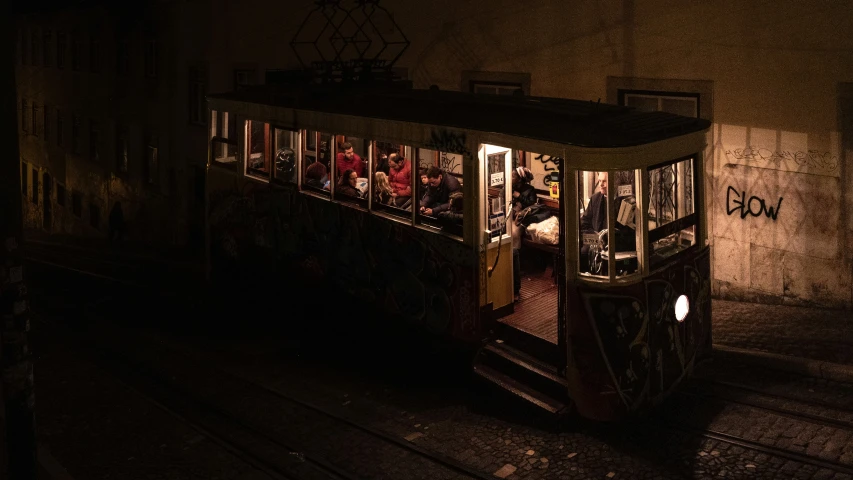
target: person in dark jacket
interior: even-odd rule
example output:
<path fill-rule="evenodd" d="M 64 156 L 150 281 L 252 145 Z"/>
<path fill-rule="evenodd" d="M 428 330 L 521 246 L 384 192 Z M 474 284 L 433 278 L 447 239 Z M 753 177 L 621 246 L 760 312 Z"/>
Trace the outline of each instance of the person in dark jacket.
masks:
<path fill-rule="evenodd" d="M 454 176 L 447 174 L 435 166 L 431 166 L 427 172 L 429 186 L 424 198 L 420 201 L 420 212 L 426 215 L 433 216 L 450 209 L 450 195 L 455 192 L 461 192 L 461 186 L 458 180 Z"/>
<path fill-rule="evenodd" d="M 535 189 L 531 183 L 534 177 L 531 171 L 525 167 L 520 166 L 512 170 L 511 174 L 512 200 L 512 218 L 514 225 L 512 236 L 514 301 L 519 301 L 521 282 L 520 261 L 521 241 L 526 232 L 526 228 L 522 224 L 518 222 L 518 218 L 521 211 L 539 201 Z"/>
<path fill-rule="evenodd" d="M 528 168 L 519 166 L 512 171 L 512 202 L 514 207 L 517 206 L 523 209 L 533 204 L 537 203 L 538 199 L 535 189 L 531 183 L 534 177 L 532 173 Z"/>
<path fill-rule="evenodd" d="M 355 170 L 351 169 L 347 169 L 341 177 L 336 187 L 336 194 L 344 195 L 359 198 L 361 198 L 361 192 L 356 186 L 358 176 Z"/>
<path fill-rule="evenodd" d="M 587 206 L 580 220 L 580 228 L 583 238 L 583 234 L 597 234 L 607 227 L 607 203 L 608 183 L 607 174 L 604 172 L 598 172 L 598 183 L 599 191 L 592 195 Z M 581 248 L 580 261 L 581 271 L 586 271 L 589 264 L 589 254 L 590 246 L 584 243 Z"/>

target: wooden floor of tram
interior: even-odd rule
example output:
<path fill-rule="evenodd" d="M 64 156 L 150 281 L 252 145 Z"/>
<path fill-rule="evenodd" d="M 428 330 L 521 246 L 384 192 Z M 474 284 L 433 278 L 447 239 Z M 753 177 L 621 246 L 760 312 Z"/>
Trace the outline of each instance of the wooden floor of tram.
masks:
<path fill-rule="evenodd" d="M 554 344 L 558 344 L 558 291 L 552 274 L 553 270 L 550 266 L 543 271 L 532 273 L 523 272 L 519 300 L 515 305 L 513 313 L 499 319 L 500 322 L 529 334 L 533 335 Z"/>

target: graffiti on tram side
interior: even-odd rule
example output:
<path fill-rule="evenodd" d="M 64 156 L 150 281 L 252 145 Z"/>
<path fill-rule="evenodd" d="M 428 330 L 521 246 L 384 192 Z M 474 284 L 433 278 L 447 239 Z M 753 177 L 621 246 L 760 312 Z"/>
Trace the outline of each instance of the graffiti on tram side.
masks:
<path fill-rule="evenodd" d="M 725 150 L 725 155 L 730 159 L 762 167 L 786 170 L 790 168 L 783 168 L 788 164 L 796 170 L 802 168 L 815 170 L 822 173 L 831 174 L 837 173 L 840 164 L 838 156 L 833 155 L 829 152 L 821 152 L 817 150 L 800 151 L 784 150 L 773 150 L 748 146 L 743 148 L 729 149 Z"/>
<path fill-rule="evenodd" d="M 743 220 L 748 214 L 757 217 L 763 214 L 775 221 L 776 220 L 782 203 L 783 197 L 779 197 L 778 204 L 774 207 L 772 204 L 768 206 L 764 199 L 753 195 L 746 199 L 746 191 L 738 192 L 733 186 L 728 186 L 726 196 L 726 204 L 727 214 L 730 215 L 740 210 L 740 216 Z"/>
<path fill-rule="evenodd" d="M 394 222 L 334 203 L 309 197 L 296 191 L 274 188 L 250 181 L 241 188 L 230 188 L 212 192 L 210 199 L 211 262 L 214 270 L 245 271 L 252 268 L 277 272 L 297 272 L 297 277 L 316 282 L 329 282 L 365 303 L 379 308 L 394 316 L 438 334 L 450 333 L 463 338 L 474 338 L 478 333 L 474 314 L 476 298 L 476 265 L 468 250 L 458 242 L 402 226 Z"/>
<path fill-rule="evenodd" d="M 465 133 L 446 129 L 431 130 L 431 135 L 426 146 L 439 151 L 460 154 L 466 156 L 472 156 L 468 147 Z"/>
<path fill-rule="evenodd" d="M 692 265 L 667 270 L 648 280 L 631 294 L 618 296 L 589 293 L 583 295 L 595 342 L 600 346 L 606 372 L 604 378 L 599 374 L 592 373 L 597 351 L 588 353 L 592 358 L 574 359 L 585 366 L 587 377 L 597 382 L 600 393 L 623 405 L 629 411 L 659 399 L 683 378 L 691 369 L 697 353 L 705 341 L 709 325 L 710 297 L 709 264 L 707 251 L 695 259 Z M 688 317 L 681 323 L 674 316 L 674 302 L 682 294 L 690 298 L 691 308 Z M 579 347 L 574 349 L 576 357 L 589 350 Z"/>

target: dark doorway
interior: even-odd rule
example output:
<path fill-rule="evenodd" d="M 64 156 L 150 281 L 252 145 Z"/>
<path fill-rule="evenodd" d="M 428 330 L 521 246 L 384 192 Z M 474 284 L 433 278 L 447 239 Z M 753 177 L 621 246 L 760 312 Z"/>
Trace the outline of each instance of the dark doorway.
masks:
<path fill-rule="evenodd" d="M 43 175 L 43 184 L 42 188 L 43 194 L 43 227 L 47 232 L 51 232 L 52 216 L 51 189 L 52 183 L 50 174 L 46 171 Z"/>

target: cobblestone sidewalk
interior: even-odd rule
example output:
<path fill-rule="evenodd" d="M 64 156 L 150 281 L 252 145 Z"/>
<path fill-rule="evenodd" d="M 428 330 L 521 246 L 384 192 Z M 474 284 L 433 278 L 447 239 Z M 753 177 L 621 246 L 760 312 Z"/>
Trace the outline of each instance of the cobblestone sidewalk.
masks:
<path fill-rule="evenodd" d="M 713 300 L 712 305 L 714 344 L 776 354 L 853 366 L 853 311 L 751 303 L 720 300 Z"/>

